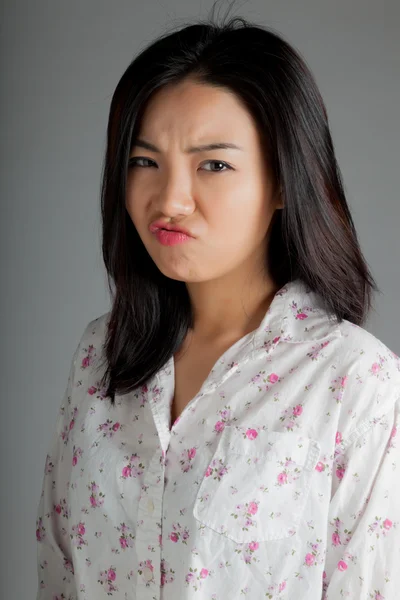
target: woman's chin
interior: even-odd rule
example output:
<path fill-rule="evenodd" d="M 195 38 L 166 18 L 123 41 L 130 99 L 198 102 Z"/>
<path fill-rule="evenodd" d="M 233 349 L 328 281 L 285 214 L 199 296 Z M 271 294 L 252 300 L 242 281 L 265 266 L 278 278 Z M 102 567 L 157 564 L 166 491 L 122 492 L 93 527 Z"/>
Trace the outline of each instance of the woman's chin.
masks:
<path fill-rule="evenodd" d="M 174 280 L 178 281 L 182 281 L 186 283 L 193 282 L 199 282 L 207 280 L 204 276 L 202 277 L 198 274 L 196 270 L 188 265 L 175 266 L 170 264 L 167 265 L 163 264 L 164 265 L 157 264 L 157 266 L 162 273 L 167 277 Z"/>

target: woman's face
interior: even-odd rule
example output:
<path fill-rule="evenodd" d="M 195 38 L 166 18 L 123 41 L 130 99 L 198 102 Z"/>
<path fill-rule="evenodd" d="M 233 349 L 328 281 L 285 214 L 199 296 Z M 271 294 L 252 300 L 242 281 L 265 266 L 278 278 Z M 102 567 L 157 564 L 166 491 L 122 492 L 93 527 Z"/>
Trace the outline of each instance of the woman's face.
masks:
<path fill-rule="evenodd" d="M 126 207 L 133 223 L 149 254 L 162 273 L 170 278 L 187 282 L 200 282 L 219 278 L 238 269 L 248 270 L 266 263 L 267 232 L 275 209 L 282 206 L 275 192 L 275 184 L 269 169 L 254 120 L 238 98 L 228 90 L 186 80 L 181 83 L 164 88 L 153 96 L 146 107 L 137 137 L 132 146 L 127 184 Z M 158 219 L 163 224 L 182 227 L 192 235 L 182 243 L 170 245 L 171 236 L 150 231 L 149 226 Z M 221 143 L 233 145 L 238 148 L 207 149 L 198 147 Z"/>

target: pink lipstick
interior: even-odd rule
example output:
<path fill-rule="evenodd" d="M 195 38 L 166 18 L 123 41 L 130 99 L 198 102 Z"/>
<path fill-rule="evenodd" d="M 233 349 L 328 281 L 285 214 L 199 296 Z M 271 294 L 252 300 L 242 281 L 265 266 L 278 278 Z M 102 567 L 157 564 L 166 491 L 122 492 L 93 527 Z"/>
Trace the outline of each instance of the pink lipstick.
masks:
<path fill-rule="evenodd" d="M 156 221 L 150 224 L 149 229 L 155 236 L 159 242 L 163 245 L 168 246 L 172 246 L 186 242 L 193 238 L 189 231 L 176 225 L 167 224 L 162 221 Z"/>

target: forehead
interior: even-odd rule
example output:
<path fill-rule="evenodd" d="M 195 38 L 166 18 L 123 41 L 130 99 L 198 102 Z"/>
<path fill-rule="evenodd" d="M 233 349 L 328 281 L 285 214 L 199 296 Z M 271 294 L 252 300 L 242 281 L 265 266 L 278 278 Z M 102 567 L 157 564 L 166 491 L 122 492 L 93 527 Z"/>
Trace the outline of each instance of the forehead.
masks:
<path fill-rule="evenodd" d="M 250 143 L 256 141 L 257 135 L 257 126 L 251 114 L 245 106 L 241 98 L 228 88 L 213 86 L 188 79 L 176 84 L 169 84 L 154 94 L 147 103 L 140 121 L 140 134 L 158 139 L 164 135 L 178 135 L 199 140 L 211 137 L 239 138 Z"/>

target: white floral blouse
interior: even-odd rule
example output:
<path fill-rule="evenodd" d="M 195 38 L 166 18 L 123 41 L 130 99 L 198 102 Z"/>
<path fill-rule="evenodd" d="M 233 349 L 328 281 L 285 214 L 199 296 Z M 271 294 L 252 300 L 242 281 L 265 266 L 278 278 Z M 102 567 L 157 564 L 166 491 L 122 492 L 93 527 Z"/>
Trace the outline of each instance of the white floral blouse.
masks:
<path fill-rule="evenodd" d="M 400 597 L 400 446 L 398 432 L 400 385 L 400 359 L 368 331 L 345 321 L 338 325 L 318 305 L 318 297 L 297 280 L 280 288 L 258 329 L 239 340 L 217 361 L 201 389 L 171 426 L 170 405 L 174 390 L 174 362 L 172 357 L 147 384 L 131 393 L 117 396 L 114 409 L 98 385 L 103 371 L 98 369 L 109 313 L 104 314 L 87 325 L 74 354 L 68 382 L 46 463 L 37 521 L 39 600 L 101 600 L 111 597 L 122 600 L 230 600 L 239 599 L 322 600 L 394 600 Z"/>

